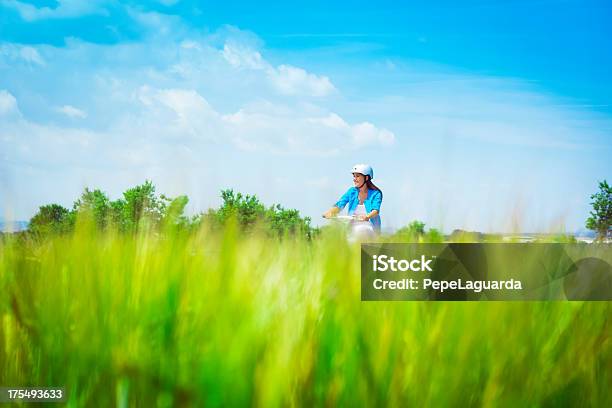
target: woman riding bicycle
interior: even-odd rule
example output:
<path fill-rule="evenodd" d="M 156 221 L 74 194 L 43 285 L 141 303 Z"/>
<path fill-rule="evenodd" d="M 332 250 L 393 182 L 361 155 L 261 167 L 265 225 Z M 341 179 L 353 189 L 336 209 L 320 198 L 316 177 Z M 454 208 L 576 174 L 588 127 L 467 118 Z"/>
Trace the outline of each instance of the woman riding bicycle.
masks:
<path fill-rule="evenodd" d="M 353 229 L 363 230 L 361 231 L 369 230 L 375 233 L 380 233 L 381 225 L 380 212 L 380 208 L 382 201 L 382 191 L 372 183 L 373 175 L 373 170 L 371 166 L 366 164 L 358 164 L 352 167 L 353 182 L 354 186 L 349 188 L 333 207 L 322 215 L 326 218 L 332 218 L 336 215 L 348 204 L 348 215 L 354 217 Z"/>

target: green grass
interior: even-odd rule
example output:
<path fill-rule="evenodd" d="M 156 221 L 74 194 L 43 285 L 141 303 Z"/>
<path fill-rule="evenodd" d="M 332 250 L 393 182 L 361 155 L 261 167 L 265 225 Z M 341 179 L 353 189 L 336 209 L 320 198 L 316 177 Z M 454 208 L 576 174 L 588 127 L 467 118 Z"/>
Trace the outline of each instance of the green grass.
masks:
<path fill-rule="evenodd" d="M 350 246 L 339 231 L 326 230 L 314 241 L 239 236 L 233 227 L 217 234 L 204 230 L 190 234 L 172 233 L 129 236 L 97 232 L 82 224 L 72 235 L 25 243 L 10 237 L 0 244 L 0 386 L 66 386 L 69 406 L 306 406 L 319 405 L 460 406 L 543 406 L 562 405 L 611 406 L 610 302 L 464 302 L 360 302 L 359 246 Z"/>

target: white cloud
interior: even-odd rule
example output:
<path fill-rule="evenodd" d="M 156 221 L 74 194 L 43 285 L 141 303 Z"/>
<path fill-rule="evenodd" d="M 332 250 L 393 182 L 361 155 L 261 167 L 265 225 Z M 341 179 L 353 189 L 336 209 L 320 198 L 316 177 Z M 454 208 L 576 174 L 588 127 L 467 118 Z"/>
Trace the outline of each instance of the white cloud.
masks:
<path fill-rule="evenodd" d="M 25 47 L 21 47 L 20 53 L 21 59 L 22 57 L 25 61 L 37 64 L 43 66 L 45 65 L 45 62 L 36 49 L 32 47 L 28 46 L 23 46 Z"/>
<path fill-rule="evenodd" d="M 319 97 L 328 95 L 335 91 L 335 88 L 327 76 L 318 76 L 308 72 L 301 68 L 295 67 L 288 65 L 280 65 L 274 70 L 269 71 L 268 75 L 274 85 L 281 93 L 291 95 L 305 94 Z"/>
<path fill-rule="evenodd" d="M 180 46 L 185 49 L 193 49 L 200 50 L 202 49 L 198 42 L 191 40 L 185 40 L 180 43 Z"/>
<path fill-rule="evenodd" d="M 178 16 L 150 11 L 144 12 L 137 8 L 129 6 L 126 6 L 126 10 L 132 19 L 139 24 L 141 29 L 145 29 L 150 34 L 154 36 L 165 36 L 170 35 L 181 29 L 180 19 Z"/>
<path fill-rule="evenodd" d="M 0 55 L 13 61 L 24 61 L 29 64 L 33 64 L 41 66 L 44 66 L 46 63 L 43 57 L 42 57 L 37 49 L 31 46 L 25 46 L 18 44 L 2 44 L 0 47 Z"/>
<path fill-rule="evenodd" d="M 362 146 L 374 144 L 390 145 L 394 143 L 395 137 L 393 133 L 386 129 L 379 129 L 369 122 L 363 122 L 351 127 L 351 135 L 354 143 L 358 146 Z"/>
<path fill-rule="evenodd" d="M 65 106 L 58 107 L 56 110 L 61 113 L 71 118 L 76 119 L 74 118 L 83 119 L 87 117 L 87 116 L 86 112 L 75 107 L 70 105 L 63 105 Z"/>
<path fill-rule="evenodd" d="M 380 129 L 367 122 L 351 125 L 335 114 L 313 106 L 309 109 L 299 108 L 268 102 L 261 102 L 245 106 L 233 113 L 224 114 L 213 108 L 205 98 L 194 90 L 174 89 L 155 89 L 143 86 L 138 92 L 138 99 L 146 107 L 146 111 L 140 121 L 147 123 L 158 131 L 176 137 L 190 136 L 198 140 L 213 140 L 219 143 L 228 142 L 242 150 L 266 150 L 281 154 L 314 155 L 327 155 L 336 154 L 343 150 L 349 151 L 372 145 L 388 145 L 394 142 L 394 134 L 386 129 Z"/>
<path fill-rule="evenodd" d="M 289 95 L 305 95 L 319 97 L 328 95 L 336 91 L 336 89 L 328 77 L 316 75 L 298 67 L 282 64 L 277 67 L 273 66 L 263 58 L 259 52 L 247 46 L 226 43 L 223 48 L 222 55 L 229 64 L 235 68 L 242 69 L 260 70 L 265 72 L 268 80 L 275 89 L 282 94 Z"/>
<path fill-rule="evenodd" d="M 32 21 L 44 19 L 50 19 L 71 18 L 94 14 L 102 14 L 106 16 L 107 12 L 103 6 L 108 1 L 102 0 L 58 0 L 57 6 L 53 8 L 47 7 L 37 7 L 28 3 L 15 0 L 2 0 L 1 4 L 16 10 L 25 21 Z"/>
<path fill-rule="evenodd" d="M 327 156 L 356 150 L 366 146 L 379 145 L 387 145 L 393 143 L 393 133 L 385 129 L 379 129 L 372 125 L 371 133 L 375 136 L 367 140 L 359 140 L 359 130 L 364 124 L 350 125 L 336 114 L 320 109 L 310 112 L 304 108 L 295 109 L 284 106 L 266 104 L 243 108 L 235 113 L 223 116 L 224 121 L 229 125 L 228 130 L 232 138 L 239 146 L 276 152 L 309 155 Z M 330 126 L 327 120 L 331 117 L 337 118 L 344 126 Z M 389 140 L 384 138 L 388 136 Z"/>
<path fill-rule="evenodd" d="M 139 95 L 140 99 L 145 105 L 150 106 L 156 101 L 169 108 L 174 111 L 179 119 L 184 120 L 195 119 L 196 116 L 201 115 L 207 116 L 216 114 L 205 99 L 194 90 L 172 89 L 153 89 L 147 86 L 140 87 Z"/>
<path fill-rule="evenodd" d="M 379 144 L 384 146 L 388 146 L 394 143 L 395 139 L 395 135 L 387 129 L 382 128 L 378 128 L 369 122 L 362 122 L 354 125 L 350 125 L 335 113 L 331 113 L 325 117 L 313 118 L 308 119 L 314 123 L 318 123 L 327 127 L 349 135 L 352 145 L 356 147 L 362 147 L 370 145 L 375 145 Z"/>
<path fill-rule="evenodd" d="M 20 115 L 16 99 L 12 94 L 5 90 L 0 90 L 0 115 L 4 116 L 15 115 Z"/>
<path fill-rule="evenodd" d="M 223 48 L 222 55 L 234 68 L 246 68 L 256 70 L 267 70 L 273 68 L 265 61 L 264 61 L 260 53 L 247 47 L 233 44 L 226 43 Z"/>
<path fill-rule="evenodd" d="M 138 115 L 137 119 L 130 123 L 131 118 L 123 124 L 123 131 L 127 133 L 133 132 L 132 127 L 137 127 L 161 138 L 173 138 L 197 145 L 204 141 L 223 142 L 225 137 L 220 121 L 220 116 L 199 93 L 193 90 L 177 89 L 156 89 L 146 86 L 140 88 L 137 93 L 138 98 L 145 108 Z"/>

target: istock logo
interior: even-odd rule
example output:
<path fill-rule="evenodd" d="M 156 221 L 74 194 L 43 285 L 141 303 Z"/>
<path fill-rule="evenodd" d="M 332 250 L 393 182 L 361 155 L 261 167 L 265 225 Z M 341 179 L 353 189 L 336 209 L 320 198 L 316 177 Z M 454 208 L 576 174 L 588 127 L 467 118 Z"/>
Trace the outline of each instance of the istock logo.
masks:
<path fill-rule="evenodd" d="M 426 259 L 425 255 L 421 255 L 421 259 L 415 259 L 409 260 L 403 259 L 397 260 L 392 256 L 390 257 L 386 255 L 373 255 L 373 271 L 380 272 L 391 271 L 396 272 L 398 271 L 405 272 L 410 270 L 415 272 L 420 271 L 426 271 L 433 272 L 429 264 L 434 260 L 435 256 L 432 256 L 431 259 Z"/>

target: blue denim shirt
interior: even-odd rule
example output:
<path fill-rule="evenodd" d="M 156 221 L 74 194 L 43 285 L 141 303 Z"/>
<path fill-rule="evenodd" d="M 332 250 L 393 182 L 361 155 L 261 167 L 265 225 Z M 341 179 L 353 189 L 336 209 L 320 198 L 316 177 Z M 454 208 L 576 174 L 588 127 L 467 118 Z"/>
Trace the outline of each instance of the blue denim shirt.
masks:
<path fill-rule="evenodd" d="M 350 187 L 338 201 L 335 206 L 342 210 L 348 202 L 348 215 L 353 215 L 356 208 L 359 203 L 358 192 L 359 194 L 359 189 L 355 187 Z M 369 189 L 367 197 L 364 201 L 365 208 L 368 215 L 371 211 L 376 210 L 380 213 L 380 209 L 382 201 L 382 193 L 377 190 Z M 368 220 L 373 224 L 375 231 L 380 232 L 381 226 L 380 214 Z"/>

